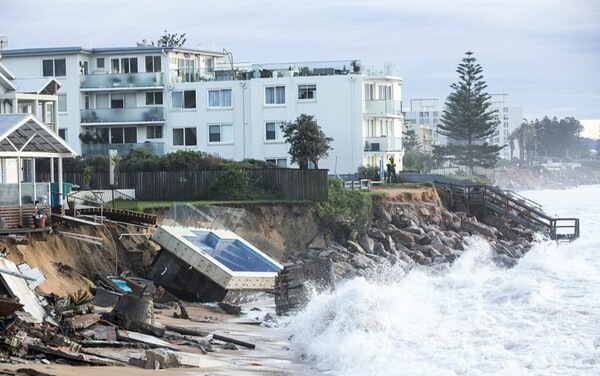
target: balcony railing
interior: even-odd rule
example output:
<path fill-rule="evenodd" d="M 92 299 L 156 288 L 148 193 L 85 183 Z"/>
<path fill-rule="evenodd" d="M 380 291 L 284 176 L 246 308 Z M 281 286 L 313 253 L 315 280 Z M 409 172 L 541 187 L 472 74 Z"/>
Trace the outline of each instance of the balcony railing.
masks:
<path fill-rule="evenodd" d="M 402 138 L 396 137 L 390 137 L 383 136 L 379 137 L 368 137 L 364 138 L 364 152 L 383 152 L 402 151 Z"/>
<path fill-rule="evenodd" d="M 363 109 L 365 114 L 378 115 L 389 115 L 402 116 L 402 102 L 393 100 L 365 100 Z"/>
<path fill-rule="evenodd" d="M 110 150 L 117 150 L 118 154 L 123 155 L 128 154 L 131 149 L 138 148 L 142 148 L 152 152 L 156 155 L 165 155 L 165 146 L 164 142 L 147 142 L 143 143 L 134 143 L 112 144 L 82 144 L 82 156 L 95 155 L 108 155 Z"/>
<path fill-rule="evenodd" d="M 50 183 L 44 182 L 46 183 L 21 183 L 21 196 L 19 197 L 19 183 L 0 183 L 0 206 L 13 206 L 24 205 L 47 204 L 49 203 L 50 191 Z"/>
<path fill-rule="evenodd" d="M 91 89 L 104 88 L 149 87 L 160 87 L 164 86 L 163 77 L 163 72 L 148 72 L 146 73 L 109 74 L 94 74 L 81 76 L 81 80 L 80 87 L 83 89 L 87 88 Z"/>
<path fill-rule="evenodd" d="M 81 110 L 81 123 L 122 123 L 159 122 L 164 122 L 164 107 L 139 107 L 137 108 L 123 108 L 101 109 L 93 109 Z"/>
<path fill-rule="evenodd" d="M 183 82 L 183 83 L 207 81 L 220 81 L 243 80 L 248 79 L 244 72 L 236 70 L 211 68 L 201 69 L 173 69 L 169 71 L 170 83 L 178 83 Z"/>

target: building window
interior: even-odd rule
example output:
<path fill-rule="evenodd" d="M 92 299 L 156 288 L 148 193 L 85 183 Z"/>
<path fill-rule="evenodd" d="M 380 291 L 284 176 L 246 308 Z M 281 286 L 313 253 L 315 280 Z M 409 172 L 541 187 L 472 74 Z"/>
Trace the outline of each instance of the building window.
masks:
<path fill-rule="evenodd" d="M 179 128 L 173 129 L 173 146 L 192 146 L 197 145 L 197 131 L 196 127 L 189 127 L 187 128 Z"/>
<path fill-rule="evenodd" d="M 374 84 L 372 83 L 365 83 L 364 86 L 364 94 L 365 100 L 373 100 L 374 98 Z"/>
<path fill-rule="evenodd" d="M 155 92 L 147 92 L 146 95 L 146 105 L 162 105 L 163 103 L 163 92 L 159 91 Z"/>
<path fill-rule="evenodd" d="M 508 115 L 504 115 L 503 118 L 503 120 L 508 120 L 509 119 Z"/>
<path fill-rule="evenodd" d="M 298 100 L 316 99 L 316 85 L 298 85 Z"/>
<path fill-rule="evenodd" d="M 146 72 L 160 72 L 162 71 L 161 64 L 161 57 L 159 56 L 146 56 L 145 59 L 146 68 Z"/>
<path fill-rule="evenodd" d="M 138 73 L 138 60 L 136 56 L 131 58 L 111 59 L 112 69 L 112 73 Z"/>
<path fill-rule="evenodd" d="M 231 107 L 231 99 L 232 93 L 231 89 L 221 89 L 219 90 L 208 90 L 208 107 L 211 108 L 227 107 Z"/>
<path fill-rule="evenodd" d="M 67 94 L 58 94 L 58 111 L 61 112 L 67 112 Z"/>
<path fill-rule="evenodd" d="M 115 127 L 110 129 L 110 143 L 112 144 L 135 143 L 137 143 L 137 131 L 136 127 Z"/>
<path fill-rule="evenodd" d="M 503 107 L 503 112 L 508 112 L 509 110 L 509 108 L 507 107 Z"/>
<path fill-rule="evenodd" d="M 155 126 L 146 126 L 146 138 L 149 139 L 162 139 L 163 137 L 163 127 L 159 125 Z"/>
<path fill-rule="evenodd" d="M 436 111 L 434 111 L 433 114 L 434 117 L 437 117 L 438 116 L 438 112 Z"/>
<path fill-rule="evenodd" d="M 438 119 L 436 118 L 434 118 L 433 121 L 434 124 L 437 124 L 438 123 Z"/>
<path fill-rule="evenodd" d="M 429 117 L 429 112 L 420 112 L 420 117 Z"/>
<path fill-rule="evenodd" d="M 281 130 L 281 125 L 285 123 L 283 122 L 266 122 L 265 125 L 265 140 L 269 141 L 276 140 L 280 140 L 282 139 Z"/>
<path fill-rule="evenodd" d="M 281 168 L 287 168 L 287 158 L 266 158 L 266 162 L 269 163 L 271 163 Z"/>
<path fill-rule="evenodd" d="M 233 126 L 230 124 L 220 124 L 216 125 L 209 125 L 209 143 L 216 143 L 233 142 Z"/>
<path fill-rule="evenodd" d="M 60 128 L 58 131 L 58 136 L 62 138 L 63 140 L 67 141 L 66 134 L 67 136 L 67 129 L 65 128 Z"/>
<path fill-rule="evenodd" d="M 66 76 L 66 59 L 47 59 L 42 61 L 43 65 L 43 76 L 48 77 L 57 76 L 62 77 Z"/>
<path fill-rule="evenodd" d="M 285 104 L 285 86 L 272 86 L 270 87 L 265 87 L 265 104 Z"/>
<path fill-rule="evenodd" d="M 509 123 L 508 122 L 504 122 L 504 126 L 506 129 L 509 125 Z"/>
<path fill-rule="evenodd" d="M 196 94 L 195 90 L 191 90 L 187 91 L 174 91 L 172 94 L 172 108 L 176 109 L 177 108 L 183 108 L 187 109 L 192 108 L 196 108 Z"/>
<path fill-rule="evenodd" d="M 110 108 L 122 108 L 126 107 L 123 105 L 125 104 L 124 95 L 122 94 L 113 94 L 115 93 L 111 94 L 110 104 Z"/>
<path fill-rule="evenodd" d="M 97 58 L 96 61 L 96 68 L 99 69 L 104 69 L 105 67 L 105 59 L 103 58 Z"/>

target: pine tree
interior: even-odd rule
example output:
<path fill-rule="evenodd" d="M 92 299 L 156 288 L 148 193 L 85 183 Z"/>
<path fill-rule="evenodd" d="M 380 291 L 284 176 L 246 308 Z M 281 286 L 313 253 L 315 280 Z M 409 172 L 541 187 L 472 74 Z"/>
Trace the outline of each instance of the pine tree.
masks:
<path fill-rule="evenodd" d="M 309 162 L 312 162 L 318 170 L 318 160 L 328 155 L 328 151 L 332 149 L 330 144 L 334 139 L 325 136 L 320 127 L 311 115 L 302 114 L 293 122 L 288 122 L 281 125 L 281 129 L 286 142 L 290 144 L 289 155 L 290 153 L 292 163 L 297 163 L 301 169 L 308 169 Z"/>
<path fill-rule="evenodd" d="M 487 86 L 483 78 L 481 65 L 477 64 L 472 52 L 467 52 L 457 70 L 459 74 L 459 82 L 451 85 L 454 90 L 447 98 L 440 123 L 437 132 L 448 138 L 448 144 L 444 146 L 434 145 L 434 155 L 437 159 L 452 160 L 457 164 L 467 166 L 472 175 L 474 166 L 480 166 L 486 168 L 493 168 L 499 158 L 499 151 L 505 146 L 497 146 L 487 143 L 486 140 L 496 135 L 496 129 L 499 123 L 494 117 L 494 113 L 489 108 L 491 104 L 490 95 L 485 92 Z"/>
<path fill-rule="evenodd" d="M 403 132 L 403 145 L 405 150 L 410 151 L 408 150 L 413 150 L 418 151 L 422 149 L 422 146 L 419 137 L 414 129 L 410 128 L 406 128 L 405 132 Z"/>

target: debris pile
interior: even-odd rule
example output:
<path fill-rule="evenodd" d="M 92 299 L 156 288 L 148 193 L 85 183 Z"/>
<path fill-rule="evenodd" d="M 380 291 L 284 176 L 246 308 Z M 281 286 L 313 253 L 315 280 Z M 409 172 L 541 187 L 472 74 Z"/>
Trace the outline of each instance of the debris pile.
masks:
<path fill-rule="evenodd" d="M 207 331 L 191 328 L 189 324 L 175 325 L 162 325 L 155 322 L 155 312 L 165 309 L 173 310 L 173 317 L 182 320 L 199 320 L 189 316 L 183 303 L 175 299 L 161 287 L 157 288 L 149 281 L 125 276 L 102 278 L 92 293 L 83 290 L 65 297 L 37 294 L 31 286 L 36 286 L 43 281 L 43 275 L 36 269 L 31 270 L 27 265 L 17 265 L 6 259 L 0 257 L 0 361 L 6 363 L 34 363 L 103 366 L 132 366 L 155 370 L 176 367 L 217 367 L 225 364 L 206 355 L 210 352 L 236 349 L 240 346 L 251 349 L 256 348 L 253 344 Z M 236 306 L 223 308 L 236 311 Z M 182 351 L 182 346 L 186 346 L 187 351 Z"/>

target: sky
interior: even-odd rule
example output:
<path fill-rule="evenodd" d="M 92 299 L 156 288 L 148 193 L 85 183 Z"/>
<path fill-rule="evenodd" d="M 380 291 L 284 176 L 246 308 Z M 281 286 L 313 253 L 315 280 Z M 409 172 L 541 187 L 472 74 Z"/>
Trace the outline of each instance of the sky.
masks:
<path fill-rule="evenodd" d="M 451 91 L 450 85 L 459 79 L 455 69 L 467 51 L 472 51 L 481 66 L 489 94 L 507 94 L 511 105 L 522 106 L 524 117 L 531 119 L 549 117 L 575 117 L 586 126 L 585 137 L 600 138 L 600 0 L 304 0 L 300 1 L 268 0 L 172 0 L 168 1 L 104 0 L 99 2 L 64 0 L 0 0 L 0 35 L 9 40 L 5 49 L 48 47 L 131 47 L 144 39 L 155 41 L 167 30 L 171 33 L 186 33 L 186 48 L 232 52 L 235 62 L 272 63 L 353 60 L 394 64 L 403 81 L 403 102 L 409 105 L 410 99 L 437 98 L 444 100 Z"/>

